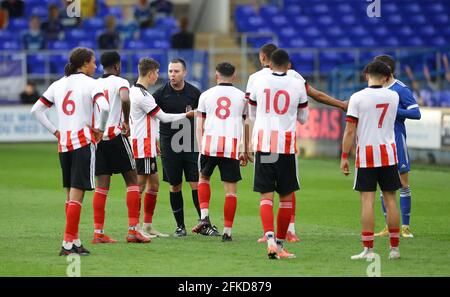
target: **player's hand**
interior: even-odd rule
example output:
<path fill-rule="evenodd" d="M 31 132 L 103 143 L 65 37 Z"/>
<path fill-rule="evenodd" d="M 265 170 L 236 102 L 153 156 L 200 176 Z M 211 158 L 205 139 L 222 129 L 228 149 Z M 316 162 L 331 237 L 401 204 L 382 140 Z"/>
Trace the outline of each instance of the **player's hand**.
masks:
<path fill-rule="evenodd" d="M 192 119 L 196 116 L 195 115 L 196 112 L 192 110 L 187 112 L 186 113 L 186 118 L 191 119 Z"/>
<path fill-rule="evenodd" d="M 349 100 L 345 100 L 347 101 L 343 101 L 342 104 L 341 109 L 345 112 L 347 111 L 349 103 Z"/>
<path fill-rule="evenodd" d="M 60 134 L 59 130 L 56 130 L 53 135 L 59 140 L 60 138 Z"/>
<path fill-rule="evenodd" d="M 247 158 L 249 162 L 253 163 L 254 161 L 254 153 L 252 152 L 248 152 L 247 154 Z"/>
<path fill-rule="evenodd" d="M 246 166 L 248 163 L 248 153 L 244 152 L 245 153 L 241 153 L 239 156 L 240 164 L 240 166 Z"/>
<path fill-rule="evenodd" d="M 103 131 L 99 129 L 93 128 L 95 127 L 87 126 L 92 130 L 94 137 L 94 138 L 97 144 L 98 143 L 102 140 L 102 139 L 104 131 Z"/>
<path fill-rule="evenodd" d="M 340 167 L 342 172 L 345 176 L 348 176 L 350 174 L 349 167 L 349 162 L 347 158 L 341 158 L 341 163 Z"/>
<path fill-rule="evenodd" d="M 126 137 L 129 137 L 130 135 L 130 130 L 129 123 L 123 122 L 122 127 L 123 125 L 122 134 L 123 135 Z"/>

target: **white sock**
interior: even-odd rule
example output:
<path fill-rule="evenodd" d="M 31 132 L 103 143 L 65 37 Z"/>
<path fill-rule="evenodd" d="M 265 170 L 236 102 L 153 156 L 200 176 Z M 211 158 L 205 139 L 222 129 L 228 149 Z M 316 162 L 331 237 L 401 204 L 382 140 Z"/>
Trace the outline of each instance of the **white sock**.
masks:
<path fill-rule="evenodd" d="M 293 233 L 291 234 L 295 234 L 295 223 L 290 223 L 288 228 L 288 232 Z"/>
<path fill-rule="evenodd" d="M 268 245 L 276 245 L 275 239 L 274 232 L 270 231 L 268 232 L 266 232 L 265 235 L 266 236 Z"/>
<path fill-rule="evenodd" d="M 94 233 L 97 234 L 104 234 L 104 230 L 102 229 L 94 229 Z"/>
<path fill-rule="evenodd" d="M 231 236 L 231 232 L 232 228 L 230 227 L 224 227 L 223 232 L 223 234 L 227 234 L 227 235 Z"/>
<path fill-rule="evenodd" d="M 74 242 L 69 242 L 63 241 L 62 244 L 63 248 L 67 250 L 68 250 L 72 249 L 73 243 Z"/>
<path fill-rule="evenodd" d="M 73 242 L 73 243 L 76 247 L 80 247 L 81 246 L 81 242 L 80 239 L 75 239 Z"/>
<path fill-rule="evenodd" d="M 201 209 L 201 219 L 205 219 L 209 214 L 209 209 L 205 208 L 203 209 Z"/>

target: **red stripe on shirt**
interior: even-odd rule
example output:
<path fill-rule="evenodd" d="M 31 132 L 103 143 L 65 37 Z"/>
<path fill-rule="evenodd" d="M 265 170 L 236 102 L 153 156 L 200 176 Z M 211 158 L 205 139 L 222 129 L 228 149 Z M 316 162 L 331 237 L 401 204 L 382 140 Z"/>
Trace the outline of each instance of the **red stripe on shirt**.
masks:
<path fill-rule="evenodd" d="M 157 112 L 158 113 L 160 111 L 160 107 L 158 106 L 156 106 L 153 110 L 149 112 L 150 117 L 151 116 L 155 116 Z"/>
<path fill-rule="evenodd" d="M 396 149 L 396 144 L 394 143 L 392 143 L 391 146 L 393 150 L 394 156 L 394 160 L 396 165 L 398 163 Z"/>
<path fill-rule="evenodd" d="M 123 90 L 124 90 L 128 91 L 129 89 L 130 88 L 124 86 L 119 88 L 119 92 Z"/>
<path fill-rule="evenodd" d="M 356 153 L 356 162 L 355 167 L 358 168 L 360 167 L 360 148 L 358 145 Z"/>
<path fill-rule="evenodd" d="M 96 144 L 96 142 L 94 134 L 92 129 L 89 129 L 90 136 L 91 142 L 91 143 Z"/>
<path fill-rule="evenodd" d="M 210 155 L 211 138 L 211 137 L 212 136 L 208 135 L 206 136 L 205 151 L 205 155 L 208 156 Z"/>
<path fill-rule="evenodd" d="M 57 138 L 58 140 L 58 152 L 62 152 L 62 148 L 60 140 L 60 135 L 59 133 Z"/>
<path fill-rule="evenodd" d="M 289 132 L 289 131 L 285 133 L 285 154 L 290 154 L 290 149 L 292 141 L 292 132 Z"/>
<path fill-rule="evenodd" d="M 298 105 L 298 109 L 302 109 L 307 107 L 308 106 L 308 102 L 303 102 L 305 103 L 301 103 Z"/>
<path fill-rule="evenodd" d="M 373 147 L 370 145 L 369 145 L 365 147 L 366 153 L 366 167 L 369 168 L 373 168 L 374 166 L 374 162 Z"/>
<path fill-rule="evenodd" d="M 248 101 L 249 104 L 253 106 L 257 106 L 257 103 L 256 102 L 251 100 L 250 98 Z"/>
<path fill-rule="evenodd" d="M 139 154 L 138 149 L 138 143 L 137 139 L 132 139 L 133 146 L 133 150 L 134 158 L 138 158 Z"/>
<path fill-rule="evenodd" d="M 79 131 L 78 132 L 78 137 L 81 147 L 83 147 L 87 145 L 88 144 L 86 138 L 84 131 L 84 129 L 83 129 Z"/>
<path fill-rule="evenodd" d="M 67 137 L 66 146 L 68 151 L 72 151 L 73 149 L 72 141 L 71 136 L 71 131 L 66 131 L 66 139 Z"/>
<path fill-rule="evenodd" d="M 42 103 L 48 107 L 50 107 L 54 104 L 53 103 L 46 99 L 42 97 L 38 99 L 42 102 Z"/>
<path fill-rule="evenodd" d="M 385 144 L 381 144 L 380 146 L 381 158 L 381 162 L 383 167 L 388 166 L 389 166 L 389 159 L 386 145 Z"/>
<path fill-rule="evenodd" d="M 350 116 L 346 116 L 346 122 L 354 123 L 357 124 L 358 122 L 358 118 L 357 118 Z"/>
<path fill-rule="evenodd" d="M 262 150 L 263 141 L 263 137 L 264 131 L 263 130 L 259 130 L 258 133 L 257 150 L 259 152 L 263 151 Z"/>
<path fill-rule="evenodd" d="M 103 93 L 97 93 L 93 98 L 93 102 L 95 103 L 98 98 L 101 97 L 105 97 L 106 98 Z"/>
<path fill-rule="evenodd" d="M 225 144 L 226 138 L 222 136 L 219 136 L 218 138 L 217 153 L 217 157 L 223 157 L 224 155 L 225 148 Z"/>
<path fill-rule="evenodd" d="M 232 141 L 232 147 L 231 158 L 236 159 L 237 145 L 237 138 L 233 138 Z"/>
<path fill-rule="evenodd" d="M 271 131 L 270 144 L 270 152 L 273 153 L 277 153 L 278 149 L 278 131 Z"/>
<path fill-rule="evenodd" d="M 108 137 L 110 140 L 114 138 L 115 138 L 116 134 L 115 136 L 115 128 L 116 127 L 112 126 L 108 128 Z"/>
<path fill-rule="evenodd" d="M 144 138 L 144 157 L 146 158 L 151 157 L 151 138 Z"/>

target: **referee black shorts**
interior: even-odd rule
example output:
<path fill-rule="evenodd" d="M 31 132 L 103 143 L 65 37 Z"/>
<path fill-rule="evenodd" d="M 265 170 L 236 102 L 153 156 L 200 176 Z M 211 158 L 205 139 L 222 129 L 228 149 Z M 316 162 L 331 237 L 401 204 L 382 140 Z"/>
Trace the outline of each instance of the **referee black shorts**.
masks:
<path fill-rule="evenodd" d="M 97 144 L 95 176 L 104 175 L 109 175 L 131 171 L 136 169 L 136 167 L 131 147 L 127 138 L 121 134 L 111 140 L 103 141 Z"/>
<path fill-rule="evenodd" d="M 163 170 L 163 181 L 167 182 L 173 186 L 178 185 L 182 183 L 182 177 L 184 172 L 186 182 L 198 182 L 199 178 L 198 159 L 199 155 L 198 152 L 174 152 L 170 146 L 170 142 L 166 142 L 161 138 L 161 159 Z"/>
<path fill-rule="evenodd" d="M 362 192 L 375 192 L 377 189 L 377 184 L 379 184 L 381 191 L 389 191 L 391 192 L 396 191 L 401 188 L 401 182 L 399 174 L 397 165 L 390 166 L 371 168 L 357 168 L 355 173 L 355 177 L 354 190 Z"/>
<path fill-rule="evenodd" d="M 283 196 L 295 191 L 299 190 L 299 186 L 297 172 L 297 159 L 295 154 L 275 154 L 259 152 L 256 152 L 255 157 L 254 185 L 253 190 L 261 193 L 276 192 L 280 195 Z"/>
<path fill-rule="evenodd" d="M 96 154 L 94 144 L 90 144 L 72 151 L 59 153 L 60 163 L 62 171 L 63 187 L 68 188 L 75 188 L 89 191 L 95 188 L 94 174 Z"/>
<path fill-rule="evenodd" d="M 220 171 L 221 179 L 224 182 L 235 183 L 241 180 L 240 165 L 239 160 L 234 159 L 230 158 L 210 156 L 206 156 L 201 153 L 199 162 L 200 167 L 200 171 L 202 175 L 209 177 L 213 174 L 215 167 L 218 166 Z"/>

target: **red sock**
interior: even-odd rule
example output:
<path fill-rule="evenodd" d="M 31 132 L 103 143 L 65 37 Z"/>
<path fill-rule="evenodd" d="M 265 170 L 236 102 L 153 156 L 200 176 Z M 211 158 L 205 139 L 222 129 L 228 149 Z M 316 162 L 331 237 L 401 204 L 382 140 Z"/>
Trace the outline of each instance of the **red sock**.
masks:
<path fill-rule="evenodd" d="M 209 208 L 209 204 L 211 193 L 209 181 L 203 181 L 203 180 L 198 183 L 198 197 L 200 208 L 201 209 L 207 209 Z"/>
<path fill-rule="evenodd" d="M 399 246 L 400 230 L 399 228 L 389 228 L 390 243 L 391 247 L 397 247 Z"/>
<path fill-rule="evenodd" d="M 262 221 L 264 232 L 265 233 L 270 232 L 274 232 L 274 222 L 273 205 L 273 201 L 269 199 L 261 199 L 260 204 L 260 216 Z"/>
<path fill-rule="evenodd" d="M 152 219 L 153 217 L 157 199 L 157 191 L 153 191 L 149 190 L 151 191 L 146 192 L 144 198 L 144 223 L 152 223 Z"/>
<path fill-rule="evenodd" d="M 93 198 L 93 203 L 94 225 L 94 229 L 98 229 L 102 230 L 104 226 L 105 214 L 105 208 L 106 200 L 108 193 L 109 189 L 107 188 L 103 188 L 97 187 L 95 190 Z"/>
<path fill-rule="evenodd" d="M 295 219 L 296 207 L 296 199 L 295 192 L 293 192 L 292 195 L 292 214 L 290 219 L 290 223 L 295 223 Z"/>
<path fill-rule="evenodd" d="M 127 187 L 126 203 L 127 201 L 128 214 L 129 226 L 135 226 L 139 224 L 140 208 L 141 201 L 140 196 L 139 186 L 135 185 L 131 185 Z"/>
<path fill-rule="evenodd" d="M 289 224 L 292 214 L 292 201 L 280 201 L 277 218 L 277 231 L 276 238 L 284 240 L 285 239 Z"/>
<path fill-rule="evenodd" d="M 362 231 L 361 235 L 362 235 L 363 246 L 369 248 L 373 248 L 374 234 L 373 230 L 372 232 Z"/>
<path fill-rule="evenodd" d="M 64 241 L 69 242 L 73 242 L 74 239 L 78 239 L 78 230 L 80 218 L 82 204 L 80 202 L 76 201 L 70 201 L 68 204 L 67 210 L 66 221 L 66 227 L 64 237 Z"/>
<path fill-rule="evenodd" d="M 65 213 L 67 217 L 67 212 L 69 201 L 66 200 L 65 205 Z"/>
<path fill-rule="evenodd" d="M 231 228 L 233 224 L 237 205 L 237 196 L 234 194 L 227 194 L 225 198 L 224 209 L 224 227 L 229 228 Z"/>

